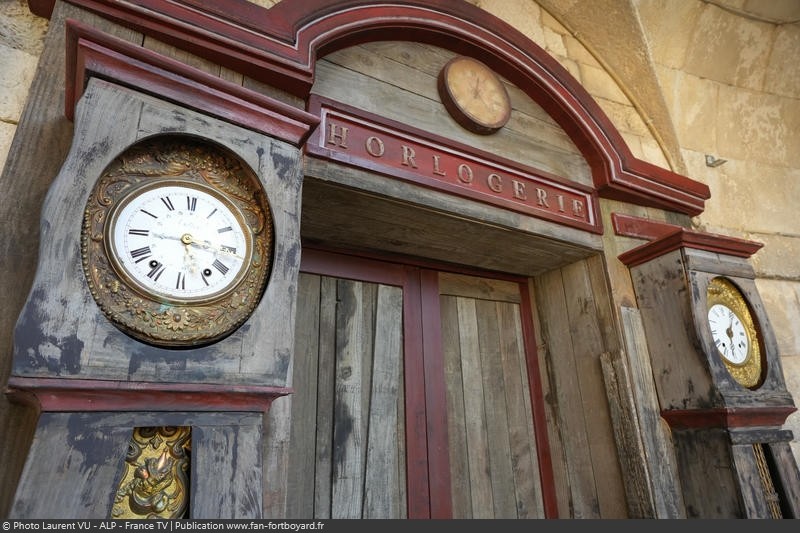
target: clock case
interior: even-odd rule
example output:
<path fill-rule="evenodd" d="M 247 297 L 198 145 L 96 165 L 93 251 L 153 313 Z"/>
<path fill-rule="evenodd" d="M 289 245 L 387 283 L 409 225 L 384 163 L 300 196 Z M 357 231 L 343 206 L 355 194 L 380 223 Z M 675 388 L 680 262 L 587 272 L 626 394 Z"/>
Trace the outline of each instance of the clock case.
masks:
<path fill-rule="evenodd" d="M 644 328 L 662 419 L 668 424 L 675 449 L 683 498 L 688 518 L 776 518 L 800 515 L 800 473 L 790 446 L 793 432 L 782 428 L 787 417 L 796 410 L 785 383 L 776 340 L 756 285 L 754 270 L 747 259 L 761 247 L 759 243 L 665 225 L 654 234 L 651 241 L 620 255 L 619 259 L 629 267 Z M 760 335 L 762 374 L 761 384 L 751 388 L 742 387 L 731 375 L 716 348 L 707 321 L 709 283 L 718 276 L 729 280 L 746 299 Z"/>

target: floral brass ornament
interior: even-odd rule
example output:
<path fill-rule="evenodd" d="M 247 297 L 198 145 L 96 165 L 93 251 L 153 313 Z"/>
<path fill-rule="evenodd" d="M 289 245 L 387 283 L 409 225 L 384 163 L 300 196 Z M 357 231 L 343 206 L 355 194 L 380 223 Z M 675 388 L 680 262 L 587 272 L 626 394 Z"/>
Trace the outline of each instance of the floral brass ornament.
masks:
<path fill-rule="evenodd" d="M 111 518 L 118 519 L 169 519 L 185 517 L 188 508 L 191 443 L 191 427 L 141 427 L 135 428 L 126 455 L 124 472 L 115 495 Z"/>
<path fill-rule="evenodd" d="M 90 292 L 106 316 L 119 328 L 135 338 L 154 345 L 170 347 L 198 346 L 216 341 L 231 333 L 249 317 L 260 300 L 270 272 L 272 257 L 272 218 L 266 195 L 256 175 L 228 151 L 216 145 L 187 137 L 157 137 L 131 147 L 108 166 L 93 188 L 85 208 L 82 232 L 82 262 Z"/>
<path fill-rule="evenodd" d="M 707 289 L 707 321 L 716 349 L 731 376 L 744 387 L 754 389 L 761 384 L 763 373 L 763 365 L 761 351 L 761 345 L 758 328 L 745 298 L 736 286 L 726 278 L 716 277 L 711 280 Z"/>

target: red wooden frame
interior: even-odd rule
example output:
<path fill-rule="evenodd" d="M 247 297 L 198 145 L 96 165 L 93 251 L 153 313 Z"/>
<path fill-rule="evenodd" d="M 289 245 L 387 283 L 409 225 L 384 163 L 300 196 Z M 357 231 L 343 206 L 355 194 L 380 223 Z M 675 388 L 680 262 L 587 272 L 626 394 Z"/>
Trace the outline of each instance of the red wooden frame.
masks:
<path fill-rule="evenodd" d="M 196 0 L 139 0 L 135 3 L 116 0 L 66 0 L 72 3 L 175 46 L 307 99 L 313 82 L 316 59 L 332 51 L 356 44 L 376 40 L 413 40 L 443 47 L 481 60 L 519 87 L 542 106 L 568 134 L 590 164 L 595 187 L 601 196 L 694 215 L 701 213 L 710 194 L 706 185 L 634 157 L 619 133 L 599 106 L 567 70 L 523 34 L 486 11 L 459 0 L 399 0 L 391 1 L 339 0 L 310 0 L 303 2 L 281 2 L 268 10 L 241 0 L 219 0 L 215 2 Z M 28 0 L 33 13 L 48 16 L 52 10 L 53 0 Z"/>
<path fill-rule="evenodd" d="M 798 409 L 793 406 L 774 406 L 772 407 L 756 407 L 701 409 L 692 409 L 686 410 L 674 409 L 662 410 L 661 415 L 673 430 L 682 429 L 691 429 L 715 427 L 728 429 L 760 427 L 773 428 L 783 426 L 788 416 Z"/>
<path fill-rule="evenodd" d="M 763 247 L 762 243 L 734 237 L 691 230 L 675 225 L 657 222 L 642 218 L 613 213 L 612 220 L 616 234 L 625 236 L 649 239 L 649 242 L 628 251 L 618 256 L 619 260 L 630 268 L 642 264 L 679 248 L 691 248 L 729 255 L 737 257 L 748 258 Z"/>
<path fill-rule="evenodd" d="M 399 286 L 403 287 L 404 353 L 406 430 L 408 518 L 452 518 L 452 511 L 446 393 L 441 328 L 437 264 L 401 264 L 360 256 L 304 247 L 300 271 Z M 520 309 L 527 362 L 531 404 L 534 421 L 544 509 L 546 518 L 558 518 L 558 512 L 540 373 L 533 328 L 531 302 L 527 281 L 519 277 L 462 269 L 459 273 L 516 281 L 520 285 L 521 297 Z"/>
<path fill-rule="evenodd" d="M 96 380 L 48 378 L 31 378 L 10 376 L 6 394 L 16 402 L 31 405 L 39 411 L 54 412 L 141 411 L 185 411 L 189 412 L 214 411 L 266 412 L 274 399 L 292 392 L 290 388 L 232 385 L 132 382 Z"/>

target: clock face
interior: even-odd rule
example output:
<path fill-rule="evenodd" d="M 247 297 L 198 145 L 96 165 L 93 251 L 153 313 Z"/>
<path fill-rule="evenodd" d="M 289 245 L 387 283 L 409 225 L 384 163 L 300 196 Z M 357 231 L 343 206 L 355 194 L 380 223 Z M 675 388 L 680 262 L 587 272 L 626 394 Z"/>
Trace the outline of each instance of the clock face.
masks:
<path fill-rule="evenodd" d="M 175 302 L 195 302 L 214 299 L 236 287 L 249 265 L 252 246 L 250 232 L 237 208 L 212 189 L 189 182 L 168 182 L 143 187 L 128 195 L 111 214 L 108 226 L 109 255 L 115 267 L 141 291 Z"/>
<path fill-rule="evenodd" d="M 733 310 L 723 304 L 713 304 L 708 311 L 708 321 L 714 342 L 720 354 L 729 362 L 736 365 L 741 365 L 746 361 L 749 354 L 750 341 L 746 330 L 742 321 Z"/>
<path fill-rule="evenodd" d="M 491 134 L 506 124 L 510 117 L 511 107 L 508 94 L 500 78 L 487 66 L 479 61 L 465 56 L 459 56 L 449 61 L 441 71 L 438 84 L 440 95 L 447 110 L 460 125 L 471 131 L 481 134 Z"/>
<path fill-rule="evenodd" d="M 272 259 L 272 219 L 266 195 L 256 174 L 224 148 L 195 138 L 166 136 L 149 139 L 131 147 L 110 164 L 94 185 L 85 207 L 81 241 L 83 266 L 89 290 L 106 317 L 118 328 L 136 339 L 158 346 L 175 347 L 198 346 L 219 340 L 231 333 L 251 315 L 265 290 Z"/>
<path fill-rule="evenodd" d="M 707 308 L 706 323 L 710 332 L 715 351 L 721 358 L 729 374 L 741 385 L 747 388 L 754 389 L 762 383 L 764 365 L 762 361 L 758 327 L 745 297 L 731 281 L 723 277 L 717 277 L 710 280 L 707 290 Z"/>

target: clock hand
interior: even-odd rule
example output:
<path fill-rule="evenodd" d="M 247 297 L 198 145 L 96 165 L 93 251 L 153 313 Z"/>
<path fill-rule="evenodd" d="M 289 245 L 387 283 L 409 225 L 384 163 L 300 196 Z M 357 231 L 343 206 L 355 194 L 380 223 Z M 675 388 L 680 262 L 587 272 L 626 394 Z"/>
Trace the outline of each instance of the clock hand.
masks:
<path fill-rule="evenodd" d="M 200 241 L 193 238 L 191 234 L 186 233 L 181 237 L 181 241 L 188 246 L 188 245 L 192 245 L 218 253 L 224 254 L 244 261 L 244 257 L 230 251 L 205 240 Z"/>

